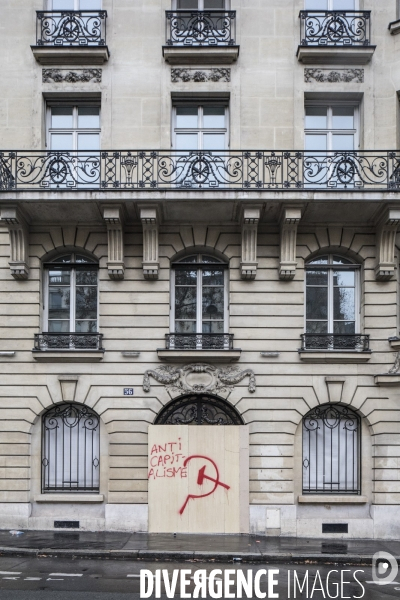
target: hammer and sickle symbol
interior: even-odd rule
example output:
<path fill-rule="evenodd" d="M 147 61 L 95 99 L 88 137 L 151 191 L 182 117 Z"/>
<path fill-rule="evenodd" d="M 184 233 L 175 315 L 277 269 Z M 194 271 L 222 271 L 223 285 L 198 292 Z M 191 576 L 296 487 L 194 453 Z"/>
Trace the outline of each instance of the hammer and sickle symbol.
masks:
<path fill-rule="evenodd" d="M 182 467 L 186 467 L 191 460 L 196 459 L 200 459 L 211 463 L 214 468 L 216 473 L 215 478 L 209 476 L 205 473 L 207 465 L 205 465 L 199 469 L 197 480 L 197 484 L 201 486 L 204 482 L 204 480 L 208 480 L 214 483 L 214 486 L 210 492 L 204 494 L 198 495 L 189 494 L 179 512 L 182 515 L 190 499 L 198 499 L 208 497 L 214 493 L 218 486 L 220 486 L 228 490 L 231 487 L 220 481 L 219 477 L 219 471 L 217 466 L 215 462 L 211 459 L 207 457 L 199 455 L 194 455 L 186 458 L 186 459 Z"/>

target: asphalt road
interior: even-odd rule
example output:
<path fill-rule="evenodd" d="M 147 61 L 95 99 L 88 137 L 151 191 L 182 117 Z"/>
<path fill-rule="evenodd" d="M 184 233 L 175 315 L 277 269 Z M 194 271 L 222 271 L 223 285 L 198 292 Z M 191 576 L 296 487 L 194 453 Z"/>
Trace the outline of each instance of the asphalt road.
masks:
<path fill-rule="evenodd" d="M 267 565 L 204 563 L 193 561 L 163 563 L 159 562 L 146 563 L 142 561 L 88 560 L 66 560 L 58 558 L 34 558 L 0 557 L 0 600 L 81 600 L 139 600 L 139 575 L 141 569 L 148 569 L 153 573 L 158 569 L 166 569 L 171 577 L 174 569 L 189 569 L 193 572 L 202 569 L 207 572 L 206 577 L 215 569 L 221 569 L 223 574 L 216 574 L 216 585 L 222 585 L 225 569 L 243 570 L 246 576 L 248 569 L 252 569 L 254 575 L 262 568 L 279 570 L 278 583 L 273 590 L 281 600 L 292 598 L 320 600 L 324 598 L 364 598 L 368 600 L 389 600 L 393 598 L 400 598 L 400 572 L 395 582 L 389 585 L 378 585 L 372 582 L 371 567 L 349 567 L 333 565 Z M 294 570 L 301 585 L 308 570 L 308 594 L 305 586 L 301 593 L 297 587 L 295 596 L 293 588 Z M 268 578 L 263 574 L 260 579 L 260 591 L 268 593 Z M 352 582 L 343 584 L 343 592 L 340 588 L 341 570 L 345 570 L 343 580 Z M 192 579 L 186 591 L 192 596 L 195 583 Z M 290 596 L 288 590 L 288 571 L 290 571 Z M 178 588 L 174 598 L 178 599 L 182 597 Z M 357 571 L 356 576 L 360 583 L 356 582 L 353 575 Z M 235 598 L 236 582 L 232 589 Z M 162 599 L 166 598 L 162 585 Z M 236 572 L 230 576 L 236 581 Z M 154 591 L 150 599 L 156 597 Z M 206 598 L 212 598 L 207 592 Z M 252 598 L 258 598 L 253 592 Z M 322 583 L 323 592 L 319 589 Z M 317 575 L 319 571 L 320 581 Z"/>

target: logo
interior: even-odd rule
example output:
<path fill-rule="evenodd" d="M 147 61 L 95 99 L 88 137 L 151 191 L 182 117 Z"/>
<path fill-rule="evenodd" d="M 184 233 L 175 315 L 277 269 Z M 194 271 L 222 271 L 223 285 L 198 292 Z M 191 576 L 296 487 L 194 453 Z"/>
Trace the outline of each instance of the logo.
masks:
<path fill-rule="evenodd" d="M 372 575 L 374 583 L 378 585 L 388 585 L 394 582 L 398 574 L 398 570 L 399 570 L 396 558 L 389 553 L 381 551 L 374 554 L 372 561 Z"/>

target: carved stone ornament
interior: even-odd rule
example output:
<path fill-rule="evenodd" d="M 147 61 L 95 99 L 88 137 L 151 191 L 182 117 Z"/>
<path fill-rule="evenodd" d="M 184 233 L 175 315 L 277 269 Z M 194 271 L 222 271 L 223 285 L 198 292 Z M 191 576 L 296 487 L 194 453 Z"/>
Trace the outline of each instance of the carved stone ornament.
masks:
<path fill-rule="evenodd" d="M 88 82 L 93 80 L 97 83 L 100 83 L 102 79 L 102 69 L 98 68 L 92 69 L 78 69 L 73 71 L 65 69 L 66 70 L 56 69 L 42 69 L 42 79 L 44 83 L 55 82 L 66 82 L 70 83 L 83 82 Z"/>
<path fill-rule="evenodd" d="M 215 82 L 231 82 L 231 70 L 228 68 L 215 68 L 199 70 L 187 68 L 173 68 L 171 71 L 171 82 L 178 82 L 180 81 L 185 82 L 206 82 L 210 81 Z"/>
<path fill-rule="evenodd" d="M 241 370 L 236 366 L 229 366 L 225 368 L 218 368 L 208 364 L 200 363 L 186 365 L 185 367 L 161 366 L 155 370 L 147 370 L 144 375 L 143 384 L 143 389 L 146 393 L 150 391 L 150 377 L 152 377 L 158 382 L 165 385 L 166 389 L 184 393 L 212 393 L 216 394 L 233 390 L 234 386 L 241 382 L 245 377 L 249 377 L 248 389 L 250 393 L 254 393 L 256 389 L 255 373 L 250 369 Z"/>
<path fill-rule="evenodd" d="M 343 82 L 347 82 L 364 83 L 364 69 L 334 69 L 336 70 L 317 68 L 306 68 L 304 71 L 304 78 L 306 83 L 310 83 L 313 79 L 318 82 L 328 82 L 332 83 Z"/>
<path fill-rule="evenodd" d="M 390 370 L 389 369 L 388 374 L 395 374 L 399 373 L 400 365 L 400 351 L 398 352 L 397 352 L 394 364 Z"/>

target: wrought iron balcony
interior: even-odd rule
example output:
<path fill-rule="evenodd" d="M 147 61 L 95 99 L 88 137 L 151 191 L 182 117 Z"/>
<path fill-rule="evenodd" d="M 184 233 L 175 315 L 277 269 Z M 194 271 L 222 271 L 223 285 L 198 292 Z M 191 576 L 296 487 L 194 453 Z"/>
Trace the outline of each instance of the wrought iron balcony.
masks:
<path fill-rule="evenodd" d="M 96 350 L 103 351 L 102 342 L 103 335 L 99 333 L 60 333 L 47 332 L 34 335 L 34 351 L 51 351 L 56 350 L 75 351 Z"/>
<path fill-rule="evenodd" d="M 301 335 L 302 341 L 301 351 L 312 350 L 318 350 L 339 351 L 346 350 L 362 352 L 367 352 L 370 350 L 369 343 L 369 335 L 353 334 L 315 334 L 307 333 Z"/>
<path fill-rule="evenodd" d="M 176 333 L 172 334 L 166 334 L 166 350 L 233 350 L 233 334 L 199 333 L 191 333 L 185 334 Z"/>
<path fill-rule="evenodd" d="M 100 190 L 109 191 L 132 190 L 180 190 L 197 189 L 214 191 L 223 190 L 308 190 L 400 190 L 400 151 L 341 151 L 323 152 L 250 150 L 242 151 L 165 151 L 159 150 L 133 151 L 123 150 L 90 152 L 78 151 L 25 151 L 0 151 L 0 191 L 26 190 L 71 191 Z"/>
<path fill-rule="evenodd" d="M 371 11 L 322 11 L 300 11 L 301 26 L 300 41 L 300 46 L 340 46 L 344 47 L 365 46 L 371 46 Z"/>
<path fill-rule="evenodd" d="M 231 11 L 209 10 L 204 11 L 186 10 L 178 10 L 174 11 L 166 11 L 166 46 L 231 46 L 235 45 L 235 27 L 236 11 Z"/>
<path fill-rule="evenodd" d="M 62 47 L 75 46 L 79 47 L 92 46 L 106 46 L 106 24 L 107 12 L 89 10 L 69 11 L 37 11 L 36 42 L 37 46 L 47 46 Z"/>

